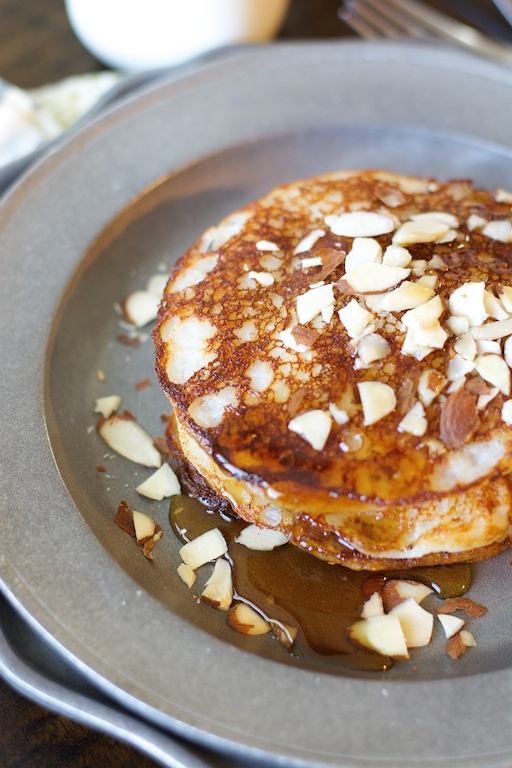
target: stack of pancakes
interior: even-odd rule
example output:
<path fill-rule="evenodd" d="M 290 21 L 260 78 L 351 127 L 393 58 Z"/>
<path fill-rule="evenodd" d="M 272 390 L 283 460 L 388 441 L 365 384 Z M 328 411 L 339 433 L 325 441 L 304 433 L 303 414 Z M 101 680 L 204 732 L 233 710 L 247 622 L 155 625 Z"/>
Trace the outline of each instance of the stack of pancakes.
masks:
<path fill-rule="evenodd" d="M 158 377 L 174 408 L 168 432 L 189 491 L 214 507 L 228 504 L 240 518 L 283 531 L 291 542 L 324 559 L 358 569 L 377 569 L 479 560 L 494 555 L 509 544 L 511 520 L 512 414 L 511 385 L 512 339 L 512 194 L 477 190 L 468 180 L 438 181 L 375 171 L 333 173 L 281 186 L 207 230 L 178 261 L 170 275 L 154 332 Z"/>

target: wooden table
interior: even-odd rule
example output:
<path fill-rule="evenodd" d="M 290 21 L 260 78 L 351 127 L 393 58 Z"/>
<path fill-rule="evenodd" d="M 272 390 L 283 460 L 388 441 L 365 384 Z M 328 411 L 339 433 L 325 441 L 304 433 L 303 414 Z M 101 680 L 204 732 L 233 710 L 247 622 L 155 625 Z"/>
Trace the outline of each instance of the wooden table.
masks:
<path fill-rule="evenodd" d="M 133 767 L 148 768 L 156 763 L 127 746 L 47 711 L 18 695 L 0 679 L 0 765 L 4 768 L 94 768 L 101 765 L 110 768 Z M 87 52 L 74 36 L 66 17 L 63 0 L 0 0 L 0 77 L 22 87 L 32 87 L 57 81 L 69 75 L 101 70 L 103 66 Z M 342 0 L 292 0 L 291 8 L 280 35 L 284 39 L 315 39 L 341 37 L 351 33 L 336 16 Z M 473 20 L 477 20 L 491 33 L 511 35 L 489 0 L 449 0 L 444 4 L 462 15 L 470 5 Z"/>

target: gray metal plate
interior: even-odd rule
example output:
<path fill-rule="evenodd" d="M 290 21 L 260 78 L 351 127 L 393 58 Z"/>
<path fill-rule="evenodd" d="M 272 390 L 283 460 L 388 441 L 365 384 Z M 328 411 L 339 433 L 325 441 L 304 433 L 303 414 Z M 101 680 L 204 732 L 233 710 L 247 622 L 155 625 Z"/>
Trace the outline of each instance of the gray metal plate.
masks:
<path fill-rule="evenodd" d="M 3 429 L 0 434 L 2 469 L 0 492 L 0 574 L 5 594 L 90 682 L 137 714 L 184 737 L 226 753 L 310 766 L 441 766 L 506 766 L 512 761 L 512 712 L 511 569 L 506 555 L 478 568 L 472 595 L 490 607 L 486 622 L 479 625 L 479 647 L 454 665 L 437 643 L 415 658 L 417 668 L 402 664 L 383 676 L 333 674 L 330 669 L 306 669 L 271 643 L 255 645 L 226 631 L 223 620 L 205 606 L 197 606 L 175 574 L 177 544 L 167 529 L 154 562 L 147 562 L 112 522 L 119 498 L 136 499 L 134 467 L 119 459 L 108 459 L 108 477 L 97 471 L 106 449 L 94 430 L 94 399 L 117 391 L 151 434 L 161 434 L 165 400 L 155 386 L 137 392 L 133 384 L 153 373 L 150 341 L 133 350 L 114 343 L 119 321 L 113 307 L 131 290 L 141 287 L 162 261 L 169 264 L 207 225 L 278 183 L 333 169 L 380 167 L 399 172 L 472 178 L 481 186 L 512 188 L 512 72 L 449 49 L 385 43 L 338 42 L 321 44 L 281 44 L 234 52 L 179 80 L 164 81 L 131 98 L 59 145 L 20 181 L 0 205 L 0 295 Z M 168 529 L 166 504 L 141 505 Z M 108 376 L 103 386 L 96 379 L 99 368 Z"/>

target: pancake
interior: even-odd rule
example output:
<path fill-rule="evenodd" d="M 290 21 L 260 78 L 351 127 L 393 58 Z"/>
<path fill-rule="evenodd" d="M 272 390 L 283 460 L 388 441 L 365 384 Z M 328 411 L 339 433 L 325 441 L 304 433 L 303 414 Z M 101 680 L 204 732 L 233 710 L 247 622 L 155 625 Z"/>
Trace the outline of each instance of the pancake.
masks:
<path fill-rule="evenodd" d="M 376 171 L 345 171 L 289 183 L 239 210 L 202 234 L 172 268 L 153 334 L 158 379 L 174 408 L 167 433 L 189 491 L 213 507 L 228 508 L 246 521 L 283 531 L 291 542 L 321 558 L 357 569 L 375 569 L 480 560 L 494 555 L 510 544 L 511 523 L 512 411 L 510 366 L 512 362 L 512 194 L 479 190 L 468 180 L 439 181 Z"/>

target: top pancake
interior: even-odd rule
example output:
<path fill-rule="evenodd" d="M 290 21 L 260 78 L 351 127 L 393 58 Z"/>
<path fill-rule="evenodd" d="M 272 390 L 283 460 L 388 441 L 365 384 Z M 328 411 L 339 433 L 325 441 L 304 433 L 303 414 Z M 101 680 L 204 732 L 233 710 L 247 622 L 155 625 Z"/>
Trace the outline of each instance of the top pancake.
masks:
<path fill-rule="evenodd" d="M 466 179 L 443 183 L 382 172 L 338 172 L 281 186 L 209 230 L 177 261 L 167 285 L 154 334 L 159 380 L 174 406 L 177 421 L 224 471 L 262 488 L 270 498 L 281 497 L 289 507 L 334 511 L 347 506 L 412 504 L 436 498 L 510 470 L 512 453 L 509 337 L 512 333 L 511 194 L 476 190 Z"/>

